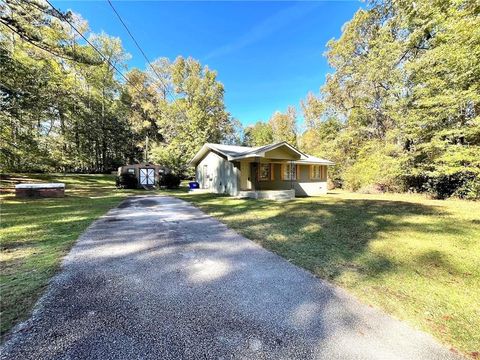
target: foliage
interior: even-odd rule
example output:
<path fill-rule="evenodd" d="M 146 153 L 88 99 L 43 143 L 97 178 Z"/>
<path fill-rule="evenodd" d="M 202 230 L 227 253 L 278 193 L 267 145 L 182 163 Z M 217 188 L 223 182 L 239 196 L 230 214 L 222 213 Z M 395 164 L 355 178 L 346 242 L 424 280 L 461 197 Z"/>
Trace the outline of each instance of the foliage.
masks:
<path fill-rule="evenodd" d="M 297 136 L 296 121 L 296 110 L 292 107 L 288 107 L 286 113 L 276 112 L 273 114 L 269 121 L 269 124 L 272 130 L 273 141 L 276 142 L 285 141 L 295 146 L 296 146 L 297 142 L 296 138 Z"/>
<path fill-rule="evenodd" d="M 168 173 L 161 177 L 160 184 L 161 187 L 165 187 L 168 189 L 174 189 L 178 188 L 181 182 L 181 180 L 179 176 L 172 173 Z"/>
<path fill-rule="evenodd" d="M 328 76 L 319 96 L 309 94 L 301 104 L 307 129 L 301 136 L 300 145 L 306 151 L 332 159 L 338 164 L 332 173 L 337 183 L 355 189 L 369 185 L 376 185 L 390 189 L 405 189 L 427 192 L 438 198 L 454 196 L 477 199 L 480 184 L 480 9 L 477 2 L 470 0 L 435 1 L 431 3 L 401 2 L 384 0 L 369 2 L 367 7 L 358 11 L 350 22 L 346 24 L 340 39 L 329 41 L 327 57 L 334 72 Z"/>
<path fill-rule="evenodd" d="M 297 142 L 297 124 L 296 111 L 294 107 L 289 106 L 286 113 L 284 113 L 277 111 L 272 115 L 268 122 L 259 121 L 252 126 L 246 127 L 244 131 L 244 145 L 249 146 L 261 146 L 277 142 L 285 141 L 295 146 Z"/>
<path fill-rule="evenodd" d="M 136 178 L 135 174 L 131 174 L 127 173 L 116 177 L 116 187 L 120 189 L 133 189 L 137 188 L 138 182 L 137 178 Z"/>
<path fill-rule="evenodd" d="M 273 142 L 273 130 L 270 124 L 259 121 L 255 125 L 246 127 L 244 137 L 244 145 L 249 146 L 255 147 L 270 144 Z"/>
<path fill-rule="evenodd" d="M 162 59 L 154 64 L 156 71 L 166 75 L 167 80 L 162 81 L 161 87 L 171 88 L 170 93 L 174 94 L 174 100 L 170 103 L 164 103 L 164 107 L 157 107 L 156 127 L 162 135 L 162 140 L 153 145 L 151 153 L 152 160 L 166 166 L 180 175 L 194 171 L 188 167 L 188 162 L 205 142 L 217 142 L 227 141 L 234 131 L 235 124 L 226 111 L 223 98 L 224 92 L 223 85 L 217 81 L 215 72 L 201 65 L 198 61 L 191 58 L 185 59 L 179 56 L 172 64 L 166 59 Z M 153 84 L 157 78 L 151 77 L 150 80 Z"/>
<path fill-rule="evenodd" d="M 396 191 L 403 190 L 398 187 L 397 180 L 401 175 L 401 168 L 397 159 L 397 149 L 391 144 L 374 141 L 372 141 L 363 145 L 357 156 L 356 160 L 353 165 L 347 168 L 344 173 L 344 188 L 355 191 L 373 184 L 381 191 Z"/>
<path fill-rule="evenodd" d="M 9 0 L 1 5 L 0 26 L 0 133 L 1 140 L 0 155 L 1 171 L 42 171 L 107 172 L 123 164 L 144 161 L 148 141 L 148 152 L 160 146 L 163 150 L 163 155 L 154 160 L 179 163 L 176 169 L 180 174 L 186 171 L 188 161 L 204 142 L 236 141 L 232 136 L 236 126 L 225 109 L 223 98 L 223 85 L 217 81 L 215 72 L 201 65 L 197 60 L 179 57 L 173 62 L 163 58 L 156 60 L 148 71 L 133 69 L 124 75 L 128 81 L 122 83 L 115 69 L 124 70 L 129 56 L 123 49 L 120 39 L 90 32 L 86 21 L 73 12 L 57 13 L 47 5 L 36 0 Z M 89 45 L 84 43 L 65 18 L 84 34 L 89 35 L 89 40 L 104 55 L 105 60 Z"/>

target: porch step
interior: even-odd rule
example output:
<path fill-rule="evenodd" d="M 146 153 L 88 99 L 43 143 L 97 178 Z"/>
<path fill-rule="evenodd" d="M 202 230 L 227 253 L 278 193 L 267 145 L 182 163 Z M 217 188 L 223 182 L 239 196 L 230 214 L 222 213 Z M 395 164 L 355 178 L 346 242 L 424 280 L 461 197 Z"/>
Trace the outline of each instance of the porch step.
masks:
<path fill-rule="evenodd" d="M 249 191 L 240 191 L 237 197 L 240 198 L 265 199 L 269 199 L 279 201 L 285 201 L 293 199 L 295 196 L 295 192 L 292 188 L 292 190 L 271 190 Z"/>

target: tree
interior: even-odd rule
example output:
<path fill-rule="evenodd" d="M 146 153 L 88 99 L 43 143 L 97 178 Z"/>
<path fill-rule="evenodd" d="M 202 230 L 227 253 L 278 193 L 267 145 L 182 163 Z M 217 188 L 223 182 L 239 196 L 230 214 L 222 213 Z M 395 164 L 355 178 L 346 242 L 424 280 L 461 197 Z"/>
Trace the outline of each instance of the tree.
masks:
<path fill-rule="evenodd" d="M 38 0 L 29 0 L 21 2 L 8 0 L 2 7 L 0 18 L 0 101 L 1 139 L 0 158 L 3 171 L 62 171 L 107 172 L 126 162 L 144 162 L 147 138 L 152 145 L 149 149 L 154 159 L 168 164 L 179 173 L 186 173 L 188 161 L 204 142 L 238 141 L 233 136 L 238 127 L 227 112 L 223 101 L 224 87 L 216 78 L 216 73 L 193 59 L 180 57 L 172 62 L 163 58 L 156 60 L 147 71 L 133 69 L 124 76 L 118 76 L 117 69 L 125 70 L 129 56 L 122 47 L 121 40 L 104 34 L 94 34 L 89 31 L 87 22 L 72 12 L 58 12 Z M 102 56 L 88 44 L 80 43 L 80 36 L 69 23 L 73 24 L 101 52 Z"/>
<path fill-rule="evenodd" d="M 269 124 L 272 130 L 273 138 L 274 142 L 286 141 L 296 147 L 297 141 L 296 112 L 295 107 L 289 106 L 285 114 L 278 111 L 273 114 L 269 121 Z"/>
<path fill-rule="evenodd" d="M 454 1 L 436 1 L 429 3 L 386 1 L 370 1 L 366 8 L 359 10 L 350 22 L 346 24 L 340 39 L 329 41 L 327 58 L 334 72 L 328 76 L 319 98 L 309 95 L 302 105 L 307 128 L 302 140 L 303 148 L 320 148 L 324 120 L 333 116 L 343 124 L 333 144 L 342 149 L 344 167 L 338 174 L 342 181 L 347 177 L 347 185 L 354 178 L 363 180 L 352 188 L 366 186 L 381 179 L 386 169 L 376 166 L 380 158 L 392 169 L 402 169 L 391 173 L 390 182 L 397 189 L 411 189 L 430 192 L 438 198 L 453 195 L 475 197 L 480 196 L 479 167 L 480 149 L 479 135 L 480 71 L 480 23 L 478 3 L 472 0 Z M 370 172 L 369 176 L 361 177 L 360 172 Z"/>
<path fill-rule="evenodd" d="M 261 121 L 259 121 L 253 125 L 245 127 L 243 145 L 255 147 L 270 144 L 273 142 L 273 131 L 269 123 L 265 123 Z"/>
<path fill-rule="evenodd" d="M 223 85 L 216 78 L 216 73 L 207 67 L 203 67 L 196 59 L 179 57 L 171 64 L 166 58 L 156 62 L 155 68 L 165 74 L 160 89 L 165 89 L 165 95 L 170 94 L 172 101 L 161 108 L 157 107 L 157 114 L 156 123 L 163 140 L 155 144 L 152 149 L 152 159 L 170 166 L 179 175 L 193 172 L 188 167 L 188 162 L 205 142 L 221 142 L 228 139 L 234 131 L 233 123 L 229 113 L 225 110 Z"/>

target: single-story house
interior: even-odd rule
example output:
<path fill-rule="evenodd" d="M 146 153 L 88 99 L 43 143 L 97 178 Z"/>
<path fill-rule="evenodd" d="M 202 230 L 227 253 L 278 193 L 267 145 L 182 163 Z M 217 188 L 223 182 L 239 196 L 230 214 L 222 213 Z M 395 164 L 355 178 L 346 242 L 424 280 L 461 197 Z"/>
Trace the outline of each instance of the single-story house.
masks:
<path fill-rule="evenodd" d="M 281 142 L 259 147 L 249 147 L 206 143 L 188 164 L 195 167 L 196 179 L 201 189 L 216 193 L 225 193 L 233 196 L 259 198 L 288 199 L 297 196 L 313 196 L 327 193 L 327 167 L 335 164 L 331 161 L 307 155 L 286 142 Z"/>

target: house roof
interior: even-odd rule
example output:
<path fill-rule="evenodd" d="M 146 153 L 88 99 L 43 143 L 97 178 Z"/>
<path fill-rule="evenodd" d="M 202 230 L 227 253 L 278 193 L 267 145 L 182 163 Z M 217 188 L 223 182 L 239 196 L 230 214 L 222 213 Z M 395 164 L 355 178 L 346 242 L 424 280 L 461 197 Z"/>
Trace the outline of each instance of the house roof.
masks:
<path fill-rule="evenodd" d="M 258 147 L 251 147 L 231 145 L 208 143 L 204 144 L 194 157 L 190 160 L 189 165 L 194 166 L 210 151 L 216 152 L 224 156 L 230 161 L 256 157 L 265 157 L 265 153 L 280 147 L 285 146 L 300 156 L 300 160 L 295 160 L 294 163 L 303 164 L 311 164 L 334 165 L 334 163 L 328 160 L 308 155 L 300 151 L 286 142 L 279 142 L 276 143 Z"/>

